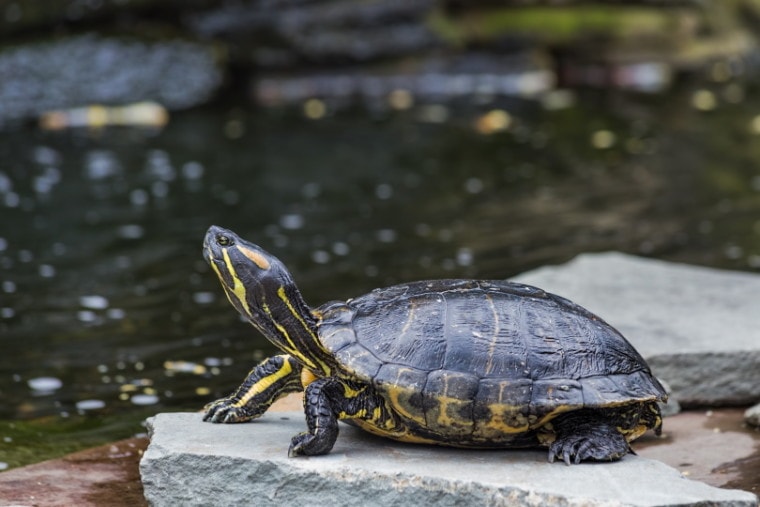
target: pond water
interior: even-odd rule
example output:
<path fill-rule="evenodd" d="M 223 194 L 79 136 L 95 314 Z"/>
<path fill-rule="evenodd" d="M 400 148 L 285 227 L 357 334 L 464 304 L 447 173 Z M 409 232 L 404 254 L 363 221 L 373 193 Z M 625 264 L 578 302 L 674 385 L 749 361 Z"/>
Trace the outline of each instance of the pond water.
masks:
<path fill-rule="evenodd" d="M 162 132 L 123 128 L 48 132 L 28 127 L 2 133 L 0 177 L 0 465 L 15 466 L 81 447 L 139 433 L 143 417 L 165 410 L 195 410 L 237 386 L 254 362 L 272 352 L 271 346 L 236 315 L 201 256 L 201 242 L 209 224 L 230 228 L 279 256 L 290 267 L 306 299 L 313 304 L 359 295 L 375 287 L 415 279 L 450 277 L 505 278 L 544 264 L 563 262 L 582 252 L 616 250 L 675 261 L 760 272 L 760 92 L 736 83 L 682 84 L 669 95 L 639 96 L 597 91 L 562 97 L 560 109 L 551 101 L 493 101 L 454 105 L 413 105 L 403 111 L 359 110 L 306 116 L 299 110 L 271 111 L 219 106 L 176 114 Z"/>

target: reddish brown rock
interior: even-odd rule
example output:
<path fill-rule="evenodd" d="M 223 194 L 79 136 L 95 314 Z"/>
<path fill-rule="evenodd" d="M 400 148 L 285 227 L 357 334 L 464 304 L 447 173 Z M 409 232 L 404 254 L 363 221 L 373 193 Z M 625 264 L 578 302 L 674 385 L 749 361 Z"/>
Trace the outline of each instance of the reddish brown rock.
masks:
<path fill-rule="evenodd" d="M 138 462 L 148 443 L 147 438 L 133 438 L 71 454 L 61 459 L 52 460 L 4 472 L 0 476 L 0 505 L 44 506 L 49 507 L 69 507 L 74 505 L 84 507 L 146 506 L 138 470 Z"/>

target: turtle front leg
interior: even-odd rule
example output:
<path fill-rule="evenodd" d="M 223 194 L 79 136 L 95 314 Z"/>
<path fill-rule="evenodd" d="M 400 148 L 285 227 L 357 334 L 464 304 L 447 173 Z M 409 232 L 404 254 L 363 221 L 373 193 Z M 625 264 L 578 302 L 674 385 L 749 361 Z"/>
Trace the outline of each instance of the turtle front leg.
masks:
<path fill-rule="evenodd" d="M 263 361 L 252 369 L 244 381 L 232 395 L 207 404 L 204 408 L 205 414 L 203 420 L 218 423 L 237 423 L 249 421 L 262 415 L 277 399 L 291 392 L 297 392 L 302 390 L 301 375 L 302 366 L 289 355 L 277 355 Z"/>
<path fill-rule="evenodd" d="M 368 386 L 362 385 L 332 377 L 325 377 L 314 381 L 305 388 L 304 407 L 308 430 L 293 437 L 288 453 L 289 457 L 320 455 L 329 453 L 333 447 L 338 435 L 338 419 L 364 419 L 379 427 L 388 428 L 396 427 L 396 423 L 384 400 Z"/>
<path fill-rule="evenodd" d="M 568 465 L 586 460 L 597 461 L 615 461 L 632 451 L 624 435 L 617 430 L 615 423 L 608 420 L 601 414 L 586 410 L 581 410 L 561 415 L 551 422 L 557 436 L 555 440 L 550 446 L 548 458 L 549 462 L 554 462 L 555 458 L 560 458 Z"/>

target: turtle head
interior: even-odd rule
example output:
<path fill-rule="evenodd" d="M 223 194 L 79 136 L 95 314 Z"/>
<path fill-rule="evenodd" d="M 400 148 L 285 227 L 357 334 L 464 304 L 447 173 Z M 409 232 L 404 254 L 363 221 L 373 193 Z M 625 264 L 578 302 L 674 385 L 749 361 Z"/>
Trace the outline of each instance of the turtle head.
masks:
<path fill-rule="evenodd" d="M 230 301 L 237 310 L 260 328 L 263 320 L 272 319 L 266 312 L 268 298 L 277 298 L 278 289 L 287 286 L 294 286 L 290 273 L 278 259 L 258 246 L 241 238 L 232 231 L 216 226 L 211 226 L 206 234 L 203 248 L 204 256 L 218 277 Z"/>
<path fill-rule="evenodd" d="M 203 248 L 204 256 L 218 277 L 230 302 L 246 318 L 276 346 L 286 353 L 302 361 L 304 365 L 317 371 L 329 372 L 326 358 L 327 354 L 317 336 L 316 319 L 300 294 L 288 270 L 281 261 L 258 246 L 241 238 L 232 231 L 216 226 L 211 226 L 206 233 Z"/>

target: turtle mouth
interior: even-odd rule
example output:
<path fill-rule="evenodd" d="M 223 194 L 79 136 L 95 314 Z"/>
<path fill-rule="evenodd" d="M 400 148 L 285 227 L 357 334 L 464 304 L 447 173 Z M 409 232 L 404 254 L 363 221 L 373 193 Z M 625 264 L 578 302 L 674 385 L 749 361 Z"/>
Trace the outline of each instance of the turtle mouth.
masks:
<path fill-rule="evenodd" d="M 221 228 L 214 226 L 209 228 L 203 241 L 202 254 L 206 261 L 213 269 L 222 282 L 227 282 L 223 274 L 228 272 L 228 268 L 224 258 L 224 247 L 220 246 L 216 240 L 217 237 Z"/>
<path fill-rule="evenodd" d="M 223 237 L 227 238 L 228 231 L 220 227 L 213 225 L 207 230 L 203 243 L 203 255 L 209 263 L 222 261 L 223 256 L 222 251 L 225 247 L 220 243 L 219 238 Z"/>
<path fill-rule="evenodd" d="M 214 251 L 209 243 L 209 239 L 208 234 L 203 242 L 202 253 L 205 260 L 209 263 L 215 262 L 218 258 L 214 253 Z"/>

